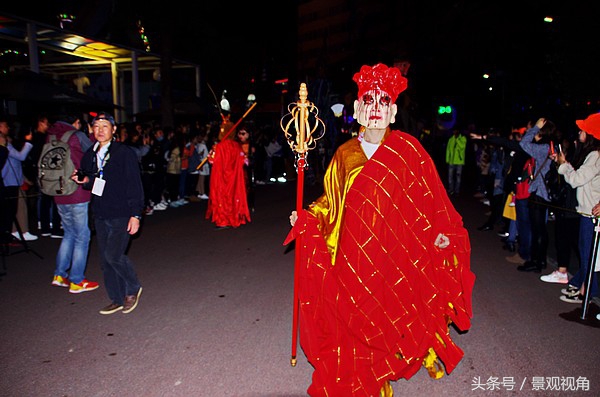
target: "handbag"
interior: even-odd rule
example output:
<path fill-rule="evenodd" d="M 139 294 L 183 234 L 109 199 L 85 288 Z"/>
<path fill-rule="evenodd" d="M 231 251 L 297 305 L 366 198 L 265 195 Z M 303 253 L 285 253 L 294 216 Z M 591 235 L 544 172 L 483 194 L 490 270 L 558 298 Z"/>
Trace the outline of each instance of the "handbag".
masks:
<path fill-rule="evenodd" d="M 507 195 L 507 199 L 506 199 L 503 211 L 503 217 L 504 217 L 511 220 L 516 220 L 516 208 L 514 202 L 515 197 L 515 193 L 512 192 Z"/>
<path fill-rule="evenodd" d="M 515 198 L 520 200 L 524 199 L 528 199 L 530 195 L 529 190 L 530 183 L 532 179 L 532 170 L 535 165 L 535 161 L 533 157 L 530 157 L 524 165 L 522 175 L 518 179 L 518 181 L 515 186 Z"/>
<path fill-rule="evenodd" d="M 531 175 L 531 170 L 535 165 L 535 161 L 533 157 L 530 157 L 527 161 L 524 167 L 524 173 L 527 173 L 527 176 L 522 177 L 520 182 L 518 182 L 516 186 L 517 192 L 517 199 L 522 199 L 530 197 L 529 186 L 532 181 L 539 175 L 548 159 L 548 157 L 543 161 L 541 166 L 537 169 L 534 175 Z M 525 186 L 526 184 L 526 194 L 524 190 Z M 518 186 L 522 184 L 524 186 Z"/>

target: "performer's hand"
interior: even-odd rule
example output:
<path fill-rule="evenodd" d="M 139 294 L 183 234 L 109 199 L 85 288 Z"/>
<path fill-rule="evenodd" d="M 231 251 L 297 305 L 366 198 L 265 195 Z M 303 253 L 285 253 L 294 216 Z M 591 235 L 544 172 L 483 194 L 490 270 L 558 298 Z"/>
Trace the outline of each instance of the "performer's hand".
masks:
<path fill-rule="evenodd" d="M 298 218 L 298 216 L 297 211 L 292 211 L 292 212 L 289 218 L 290 219 L 290 223 L 292 227 L 294 226 Z"/>
<path fill-rule="evenodd" d="M 441 233 L 436 237 L 436 239 L 434 245 L 440 248 L 441 249 L 448 247 L 450 243 L 449 238 Z"/>

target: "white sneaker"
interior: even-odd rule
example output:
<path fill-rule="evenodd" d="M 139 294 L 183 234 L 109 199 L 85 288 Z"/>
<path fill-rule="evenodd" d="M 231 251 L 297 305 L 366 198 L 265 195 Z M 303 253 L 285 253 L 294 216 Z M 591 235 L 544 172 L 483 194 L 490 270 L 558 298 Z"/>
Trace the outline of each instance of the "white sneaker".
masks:
<path fill-rule="evenodd" d="M 570 297 L 579 294 L 579 288 L 576 287 L 571 285 L 568 285 L 567 288 L 565 288 L 561 289 L 561 292 L 563 295 L 570 296 Z"/>
<path fill-rule="evenodd" d="M 38 239 L 38 236 L 30 234 L 29 232 L 25 232 L 24 234 L 23 232 L 23 239 L 26 241 L 34 241 Z M 13 232 L 12 234 L 16 239 L 20 240 L 20 237 L 18 232 Z"/>
<path fill-rule="evenodd" d="M 565 302 L 572 303 L 583 303 L 584 299 L 583 295 L 579 294 L 578 294 L 574 296 L 570 296 L 562 295 L 560 296 L 560 300 Z"/>
<path fill-rule="evenodd" d="M 199 195 L 199 198 L 205 200 L 209 199 L 209 196 L 205 194 L 201 194 L 203 195 Z"/>
<path fill-rule="evenodd" d="M 540 280 L 546 282 L 553 283 L 568 284 L 568 274 L 566 273 L 562 273 L 557 270 L 549 274 L 540 276 Z"/>
<path fill-rule="evenodd" d="M 154 205 L 153 210 L 159 210 L 157 211 L 166 210 L 167 208 L 167 206 L 161 203 Z"/>

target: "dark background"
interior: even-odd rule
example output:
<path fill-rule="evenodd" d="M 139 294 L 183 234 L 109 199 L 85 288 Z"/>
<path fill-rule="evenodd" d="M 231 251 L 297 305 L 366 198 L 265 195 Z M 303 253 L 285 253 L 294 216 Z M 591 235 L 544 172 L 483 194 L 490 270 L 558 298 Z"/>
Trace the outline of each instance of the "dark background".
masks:
<path fill-rule="evenodd" d="M 462 125 L 473 120 L 486 127 L 508 122 L 517 125 L 544 115 L 554 120 L 565 129 L 575 129 L 574 120 L 600 110 L 600 88 L 597 22 L 600 8 L 595 2 L 535 1 L 478 2 L 472 1 L 405 1 L 373 0 L 389 11 L 374 17 L 372 25 L 352 25 L 356 57 L 339 64 L 327 63 L 327 78 L 340 95 L 355 88 L 351 76 L 362 64 L 403 58 L 410 59 L 411 66 L 408 76 L 418 118 L 428 117 L 439 102 L 453 102 L 461 109 Z M 182 1 L 106 1 L 94 0 L 85 2 L 65 1 L 45 2 L 33 8 L 21 1 L 1 6 L 8 12 L 57 26 L 57 13 L 73 13 L 78 18 L 64 27 L 88 36 L 137 48 L 144 48 L 135 24 L 138 20 L 143 22 L 153 53 L 169 47 L 174 57 L 202 64 L 202 77 L 220 91 L 227 89 L 231 97 L 244 96 L 257 84 L 288 78 L 292 88 L 300 79 L 317 78 L 316 71 L 298 70 L 297 8 L 301 1 L 283 1 L 275 5 L 258 2 L 233 3 L 220 1 L 187 3 Z M 361 1 L 346 1 L 336 8 L 340 14 L 362 5 Z M 392 42 L 369 39 L 371 30 L 384 30 Z M 554 22 L 550 24 L 542 21 L 545 15 L 554 16 Z M 485 71 L 492 76 L 487 81 L 481 77 Z"/>

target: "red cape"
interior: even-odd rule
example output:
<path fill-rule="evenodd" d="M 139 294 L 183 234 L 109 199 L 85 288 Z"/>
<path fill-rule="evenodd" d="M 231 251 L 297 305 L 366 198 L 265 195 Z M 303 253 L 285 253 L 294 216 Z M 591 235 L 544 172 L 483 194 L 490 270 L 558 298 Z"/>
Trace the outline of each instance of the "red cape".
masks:
<path fill-rule="evenodd" d="M 311 396 L 369 396 L 378 394 L 385 381 L 412 377 L 420 368 L 432 347 L 450 374 L 462 357 L 464 352 L 450 339 L 448 325 L 452 322 L 463 331 L 470 328 L 472 290 L 475 278 L 470 269 L 470 242 L 461 218 L 452 205 L 430 157 L 412 136 L 394 131 L 360 171 L 346 197 L 343 216 L 344 224 L 340 234 L 336 259 L 333 265 L 316 217 L 306 211 L 302 212 L 284 244 L 300 236 L 295 248 L 301 250 L 298 285 L 300 332 L 301 345 L 308 359 L 315 369 L 312 383 L 308 391 Z M 440 232 L 449 237 L 451 245 L 443 250 L 432 245 Z"/>
<path fill-rule="evenodd" d="M 219 227 L 227 227 L 225 226 L 237 227 L 251 221 L 247 198 L 245 182 L 244 161 L 245 157 L 240 144 L 234 140 L 227 139 L 217 144 L 214 149 L 214 159 L 212 163 L 210 178 L 210 187 L 208 205 L 206 213 L 206 219 L 209 219 Z"/>

